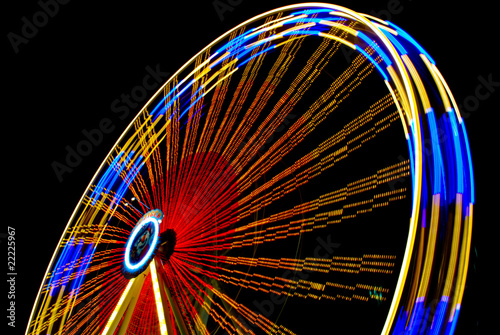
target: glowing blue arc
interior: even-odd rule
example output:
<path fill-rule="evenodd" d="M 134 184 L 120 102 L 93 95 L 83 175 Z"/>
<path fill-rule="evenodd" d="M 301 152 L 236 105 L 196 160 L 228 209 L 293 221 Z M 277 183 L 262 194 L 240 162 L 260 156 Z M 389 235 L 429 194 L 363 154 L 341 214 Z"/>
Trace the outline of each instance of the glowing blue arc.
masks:
<path fill-rule="evenodd" d="M 360 31 L 357 31 L 357 36 L 363 40 L 366 44 L 374 49 L 382 58 L 386 64 L 388 66 L 392 65 L 392 63 L 388 55 L 380 48 L 376 42 Z"/>
<path fill-rule="evenodd" d="M 471 154 L 469 142 L 468 137 L 464 123 L 465 122 L 461 122 L 461 127 L 463 136 L 465 143 L 466 156 L 467 156 L 469 174 L 470 190 L 471 203 L 475 204 L 475 187 L 474 183 L 473 170 Z"/>
<path fill-rule="evenodd" d="M 420 44 L 412 37 L 406 32 L 399 27 L 392 23 L 393 22 L 386 21 L 386 23 L 397 31 L 398 35 L 412 44 L 418 49 L 420 53 L 425 55 L 431 63 L 435 65 L 435 61 Z"/>
<path fill-rule="evenodd" d="M 355 45 L 357 51 L 359 52 L 373 64 L 383 77 L 387 82 L 389 80 L 388 77 L 377 62 L 370 56 L 367 52 L 357 45 Z"/>

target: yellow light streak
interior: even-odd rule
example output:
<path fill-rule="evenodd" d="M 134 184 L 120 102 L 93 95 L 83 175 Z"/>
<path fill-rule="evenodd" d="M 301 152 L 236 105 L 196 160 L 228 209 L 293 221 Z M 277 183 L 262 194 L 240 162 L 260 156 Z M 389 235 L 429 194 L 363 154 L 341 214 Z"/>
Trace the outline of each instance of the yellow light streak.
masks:
<path fill-rule="evenodd" d="M 305 14 L 301 14 L 303 15 L 295 16 L 295 17 L 291 15 L 283 18 L 278 19 L 274 21 L 269 22 L 263 25 L 256 29 L 256 31 L 244 37 L 244 39 L 246 39 L 262 33 L 265 32 L 278 28 L 282 27 L 283 25 L 292 20 L 294 20 L 302 18 L 306 18 L 308 16 Z M 269 27 L 265 27 L 265 26 L 275 22 L 278 21 L 280 21 L 279 22 Z"/>
<path fill-rule="evenodd" d="M 110 330 L 112 325 L 128 295 L 128 294 L 136 279 L 137 278 L 132 278 L 128 283 L 112 313 L 104 329 L 101 334 L 102 335 L 107 335 Z"/>
<path fill-rule="evenodd" d="M 440 194 L 438 193 L 433 195 L 433 202 L 431 210 L 431 215 L 429 236 L 427 242 L 427 246 L 425 256 L 423 272 L 420 278 L 420 282 L 418 290 L 417 297 L 425 297 L 426 295 L 433 262 L 436 243 L 437 233 L 439 225 L 440 205 Z"/>
<path fill-rule="evenodd" d="M 393 35 L 397 36 L 398 34 L 395 30 L 389 27 L 384 24 L 380 24 L 376 22 L 374 22 L 375 26 L 380 29 L 383 29 L 387 31 Z"/>
<path fill-rule="evenodd" d="M 284 34 L 299 30 L 315 26 L 317 24 L 313 22 L 309 22 L 311 23 L 302 24 L 302 25 L 292 27 L 283 31 L 278 34 L 276 35 L 283 38 Z"/>
<path fill-rule="evenodd" d="M 460 111 L 455 99 L 447 83 L 442 75 L 438 69 L 433 63 L 432 66 L 434 69 L 434 71 L 438 77 L 439 77 L 440 81 L 448 94 L 449 99 L 450 99 L 455 111 L 459 123 L 462 123 L 462 119 Z"/>
<path fill-rule="evenodd" d="M 158 281 L 158 277 L 156 268 L 154 260 L 150 264 L 151 277 L 152 281 L 157 311 L 158 319 L 160 327 L 160 331 L 162 335 L 168 335 L 164 309 Z"/>
<path fill-rule="evenodd" d="M 384 80 L 385 83 L 389 90 L 396 105 L 402 124 L 405 136 L 405 139 L 407 140 L 409 139 L 408 126 L 399 102 L 395 93 L 390 84 L 387 80 Z"/>
<path fill-rule="evenodd" d="M 205 91 L 205 94 L 207 94 L 213 89 L 218 86 L 218 84 L 226 79 L 236 72 L 239 68 L 235 68 L 230 72 L 220 79 L 209 88 Z"/>
<path fill-rule="evenodd" d="M 469 216 L 466 216 L 465 221 L 464 232 L 462 242 L 464 246 L 462 256 L 463 254 L 463 259 L 462 263 L 460 267 L 461 272 L 459 275 L 457 286 L 455 287 L 455 291 L 458 291 L 457 297 L 454 303 L 453 308 L 453 312 L 450 316 L 450 318 L 453 318 L 456 307 L 461 304 L 463 297 L 466 280 L 468 271 L 468 267 L 470 255 L 471 239 L 472 231 L 473 205 L 471 202 L 469 205 Z"/>
<path fill-rule="evenodd" d="M 346 32 L 351 35 L 356 36 L 357 32 L 356 30 L 350 27 L 343 24 L 326 20 L 322 20 L 321 19 L 320 24 L 328 26 L 342 30 Z"/>
<path fill-rule="evenodd" d="M 418 73 L 413 64 L 408 56 L 409 55 L 403 55 L 402 58 L 405 64 L 409 70 L 415 84 L 417 88 L 423 107 L 423 108 L 426 112 L 430 110 L 430 102 L 424 86 Z"/>
<path fill-rule="evenodd" d="M 453 299 L 453 296 L 450 297 L 450 293 L 452 288 L 453 283 L 453 279 L 455 276 L 456 266 L 458 259 L 458 255 L 460 239 L 461 228 L 462 214 L 462 201 L 463 195 L 459 193 L 456 193 L 455 216 L 454 220 L 452 237 L 450 254 L 448 267 L 445 282 L 445 286 L 443 291 L 443 295 Z"/>
<path fill-rule="evenodd" d="M 392 65 L 387 67 L 387 69 L 390 75 L 392 80 L 394 83 L 399 94 L 398 97 L 400 98 L 403 112 L 407 118 L 408 122 L 409 121 L 413 119 L 412 110 L 407 96 L 405 93 L 406 91 L 399 77 L 396 73 L 395 70 Z"/>
<path fill-rule="evenodd" d="M 451 104 L 445 89 L 441 80 L 438 74 L 436 67 L 432 64 L 430 62 L 426 56 L 422 54 L 420 54 L 420 55 L 433 78 L 443 101 L 443 104 L 446 111 L 449 111 L 451 108 Z"/>
<path fill-rule="evenodd" d="M 328 38 L 334 40 L 343 44 L 355 50 L 356 48 L 354 44 L 345 40 L 345 39 L 326 33 L 320 32 L 319 35 L 321 37 Z"/>

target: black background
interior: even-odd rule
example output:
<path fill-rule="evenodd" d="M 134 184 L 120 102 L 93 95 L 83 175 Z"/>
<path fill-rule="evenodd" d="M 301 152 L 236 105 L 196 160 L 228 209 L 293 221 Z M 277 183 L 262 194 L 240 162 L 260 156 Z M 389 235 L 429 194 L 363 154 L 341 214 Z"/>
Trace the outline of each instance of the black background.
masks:
<path fill-rule="evenodd" d="M 232 8 L 219 16 L 212 1 L 105 1 L 72 1 L 59 6 L 58 12 L 39 28 L 37 34 L 15 52 L 7 36 L 10 32 L 20 35 L 24 16 L 33 23 L 33 15 L 42 9 L 36 0 L 3 3 L 2 96 L 2 156 L 3 186 L 1 242 L 2 281 L 5 286 L 7 258 L 6 241 L 7 225 L 16 229 L 16 329 L 9 328 L 6 307 L 0 313 L 0 329 L 7 329 L 9 334 L 24 334 L 31 309 L 47 266 L 69 218 L 91 178 L 123 130 L 142 106 L 136 106 L 123 121 L 111 109 L 111 103 L 142 83 L 147 66 L 172 74 L 207 44 L 236 25 L 258 14 L 293 2 L 288 1 L 219 0 Z M 360 12 L 381 14 L 410 33 L 433 57 L 459 103 L 476 94 L 480 76 L 500 81 L 496 50 L 497 34 L 493 3 L 484 1 L 473 2 L 400 0 L 399 5 L 392 7 L 396 0 L 353 0 L 334 2 Z M 486 241 L 486 235 L 498 221 L 495 216 L 496 160 L 497 153 L 496 126 L 500 86 L 488 97 L 464 115 L 471 144 L 476 181 L 476 200 L 472 251 L 467 286 L 456 334 L 478 334 L 486 331 L 481 313 L 496 293 L 486 278 L 487 255 L 495 255 L 494 244 Z M 73 148 L 84 138 L 81 131 L 97 128 L 104 118 L 110 119 L 114 127 L 81 163 L 59 181 L 51 165 L 55 161 L 64 163 L 67 145 Z M 1 302 L 7 302 L 8 289 L 2 285 Z"/>

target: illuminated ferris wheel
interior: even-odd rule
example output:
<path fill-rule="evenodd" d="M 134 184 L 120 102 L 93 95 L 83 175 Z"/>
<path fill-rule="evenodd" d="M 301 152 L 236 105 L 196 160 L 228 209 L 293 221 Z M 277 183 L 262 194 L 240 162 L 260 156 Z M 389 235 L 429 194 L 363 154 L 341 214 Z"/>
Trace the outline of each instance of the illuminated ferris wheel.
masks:
<path fill-rule="evenodd" d="M 405 31 L 389 22 L 331 4 L 304 4 L 279 8 L 253 18 L 232 29 L 202 50 L 173 75 L 141 110 L 116 143 L 92 179 L 72 215 L 50 263 L 31 314 L 26 334 L 316 334 L 351 329 L 356 333 L 393 334 L 408 333 L 453 334 L 458 319 L 467 272 L 473 215 L 474 185 L 471 158 L 465 126 L 451 92 L 431 56 Z"/>

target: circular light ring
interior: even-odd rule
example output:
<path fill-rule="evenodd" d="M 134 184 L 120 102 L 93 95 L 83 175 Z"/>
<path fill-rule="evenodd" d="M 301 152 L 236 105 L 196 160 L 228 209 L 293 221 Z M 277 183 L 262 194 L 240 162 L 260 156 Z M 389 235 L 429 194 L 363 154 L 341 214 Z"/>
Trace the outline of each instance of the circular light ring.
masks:
<path fill-rule="evenodd" d="M 136 270 L 142 267 L 146 263 L 153 253 L 154 250 L 157 245 L 158 239 L 158 221 L 154 218 L 147 218 L 140 223 L 134 230 L 126 246 L 125 253 L 125 265 L 127 269 L 132 270 Z M 142 257 L 140 261 L 133 265 L 130 260 L 131 256 L 131 251 L 132 247 L 136 245 L 137 243 L 136 237 L 148 223 L 153 223 L 154 230 L 156 234 L 153 234 L 153 242 L 149 244 L 148 249 L 146 255 Z"/>
<path fill-rule="evenodd" d="M 134 228 L 127 242 L 125 247 L 124 262 L 122 270 L 123 274 L 128 278 L 134 277 L 143 272 L 147 267 L 154 256 L 159 246 L 159 226 L 162 220 L 163 216 L 162 212 L 159 210 L 153 210 L 146 213 L 138 222 Z M 145 254 L 141 256 L 139 262 L 133 262 L 131 259 L 131 255 L 133 248 L 137 246 L 138 240 L 138 234 L 144 232 L 144 228 L 148 226 L 152 227 L 153 232 L 151 234 L 153 240 L 148 240 L 147 247 L 146 245 L 147 250 Z"/>

